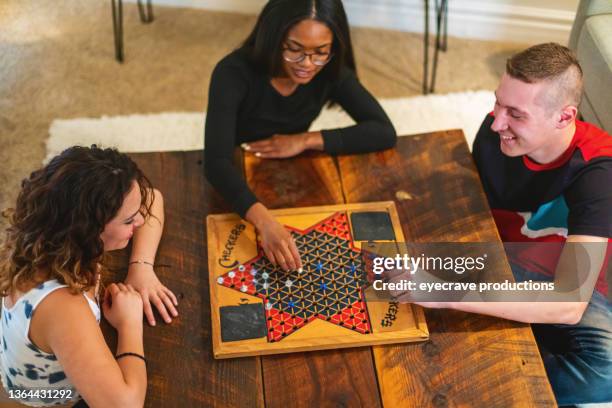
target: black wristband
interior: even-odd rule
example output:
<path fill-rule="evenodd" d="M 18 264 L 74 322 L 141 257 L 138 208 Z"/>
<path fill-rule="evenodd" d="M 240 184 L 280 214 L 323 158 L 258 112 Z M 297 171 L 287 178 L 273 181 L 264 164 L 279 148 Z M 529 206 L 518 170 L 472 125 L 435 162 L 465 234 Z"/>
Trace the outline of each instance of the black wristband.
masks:
<path fill-rule="evenodd" d="M 117 361 L 118 360 L 121 358 L 129 356 L 136 357 L 144 361 L 144 362 L 146 366 L 146 360 L 144 356 L 136 353 L 128 352 L 124 352 L 126 353 L 122 353 L 116 356 Z"/>

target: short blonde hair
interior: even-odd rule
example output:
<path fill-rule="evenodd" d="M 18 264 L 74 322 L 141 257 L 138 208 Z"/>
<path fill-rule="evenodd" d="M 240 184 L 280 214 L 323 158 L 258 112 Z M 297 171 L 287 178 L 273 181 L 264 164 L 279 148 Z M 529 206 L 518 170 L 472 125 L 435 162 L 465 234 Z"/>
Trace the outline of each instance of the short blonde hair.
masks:
<path fill-rule="evenodd" d="M 527 83 L 534 83 L 547 81 L 555 85 L 543 96 L 544 104 L 550 108 L 555 108 L 562 104 L 571 104 L 577 107 L 581 101 L 583 89 L 583 72 L 575 55 L 569 48 L 556 43 L 546 43 L 533 46 L 518 53 L 506 61 L 506 72 L 509 76 Z"/>

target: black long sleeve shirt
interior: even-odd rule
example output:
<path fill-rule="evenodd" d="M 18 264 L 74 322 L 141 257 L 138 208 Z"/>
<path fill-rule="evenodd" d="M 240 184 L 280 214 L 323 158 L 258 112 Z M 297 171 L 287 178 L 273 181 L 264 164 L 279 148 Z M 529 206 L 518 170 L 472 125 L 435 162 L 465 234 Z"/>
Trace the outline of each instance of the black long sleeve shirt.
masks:
<path fill-rule="evenodd" d="M 269 77 L 254 70 L 243 53 L 237 49 L 218 63 L 213 72 L 210 85 L 205 131 L 205 172 L 208 180 L 242 217 L 257 200 L 233 162 L 233 153 L 236 146 L 270 137 L 276 134 L 294 134 L 306 132 L 325 104 L 331 100 L 337 102 L 352 118 L 357 124 L 349 127 L 322 131 L 324 150 L 330 154 L 364 153 L 394 147 L 396 140 L 396 133 L 389 119 L 379 104 L 359 82 L 353 72 L 347 68 L 343 69 L 338 80 L 331 82 L 322 71 L 307 84 L 301 85 L 289 96 L 283 96 L 272 87 Z"/>

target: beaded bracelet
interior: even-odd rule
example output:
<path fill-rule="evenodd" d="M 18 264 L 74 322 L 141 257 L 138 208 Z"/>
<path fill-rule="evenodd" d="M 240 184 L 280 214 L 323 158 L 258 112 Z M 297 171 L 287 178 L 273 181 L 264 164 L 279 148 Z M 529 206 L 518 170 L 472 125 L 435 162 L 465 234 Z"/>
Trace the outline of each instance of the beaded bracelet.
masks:
<path fill-rule="evenodd" d="M 122 353 L 116 356 L 117 361 L 118 360 L 121 358 L 129 356 L 136 357 L 144 361 L 145 365 L 146 365 L 147 362 L 144 356 L 136 353 L 128 352 L 124 352 L 126 353 Z"/>

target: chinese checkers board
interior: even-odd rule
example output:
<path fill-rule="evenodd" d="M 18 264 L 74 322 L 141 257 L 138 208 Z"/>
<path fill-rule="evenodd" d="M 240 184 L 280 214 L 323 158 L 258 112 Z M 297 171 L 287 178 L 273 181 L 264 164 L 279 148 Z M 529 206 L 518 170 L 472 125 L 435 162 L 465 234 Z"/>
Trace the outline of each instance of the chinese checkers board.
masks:
<path fill-rule="evenodd" d="M 400 242 L 404 239 L 394 202 L 363 203 L 275 210 L 270 211 L 293 235 L 303 263 L 302 271 L 285 271 L 269 262 L 259 244 L 254 227 L 234 214 L 208 215 L 207 222 L 208 254 L 213 343 L 214 358 L 226 358 L 418 341 L 428 339 L 428 331 L 421 307 L 378 299 L 374 290 L 368 283 L 368 273 L 361 252 L 361 245 L 367 245 L 367 241 Z"/>

